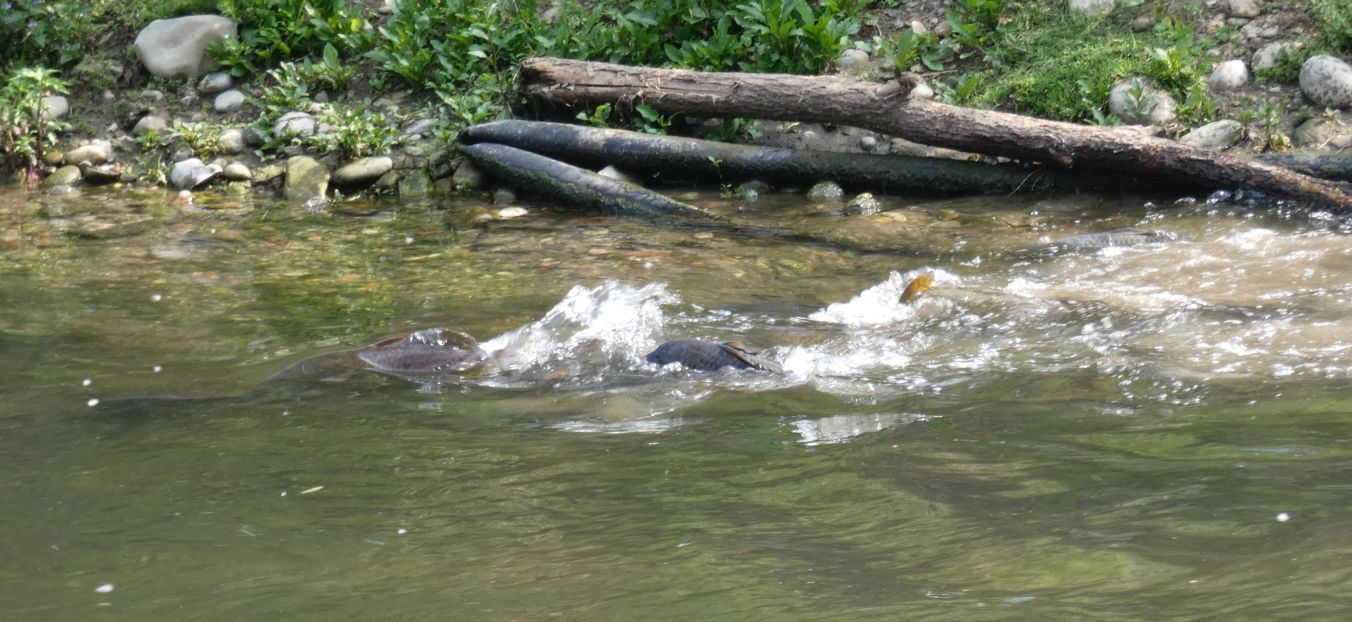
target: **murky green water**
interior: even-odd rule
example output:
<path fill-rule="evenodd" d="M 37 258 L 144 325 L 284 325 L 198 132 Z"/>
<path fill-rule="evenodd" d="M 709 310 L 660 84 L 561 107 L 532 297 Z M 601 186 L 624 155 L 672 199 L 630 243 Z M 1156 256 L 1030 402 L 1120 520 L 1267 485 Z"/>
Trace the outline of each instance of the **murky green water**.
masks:
<path fill-rule="evenodd" d="M 161 192 L 47 196 L 0 192 L 0 526 L 0 620 L 159 619 L 755 620 L 1004 619 L 1340 619 L 1352 612 L 1352 226 L 1328 214 L 1143 198 L 1051 197 L 927 202 L 887 197 L 882 215 L 845 218 L 786 196 L 743 206 L 708 195 L 701 202 L 755 230 L 673 228 L 534 208 L 527 217 L 471 228 L 460 216 L 475 203 L 351 204 L 317 215 L 276 204 L 200 196 L 198 208 L 171 207 Z M 337 382 L 263 383 L 291 361 L 426 326 L 453 326 L 484 340 L 500 367 L 461 383 L 430 386 L 368 373 Z M 641 356 L 662 340 L 684 337 L 751 341 L 785 364 L 789 374 L 683 372 L 646 367 Z M 1171 231 L 1186 241 L 1135 248 L 1045 254 L 1024 247 L 1068 235 L 1130 226 Z M 933 271 L 936 287 L 913 307 L 894 302 L 907 279 Z M 816 241 L 787 241 L 768 231 L 796 231 Z"/>

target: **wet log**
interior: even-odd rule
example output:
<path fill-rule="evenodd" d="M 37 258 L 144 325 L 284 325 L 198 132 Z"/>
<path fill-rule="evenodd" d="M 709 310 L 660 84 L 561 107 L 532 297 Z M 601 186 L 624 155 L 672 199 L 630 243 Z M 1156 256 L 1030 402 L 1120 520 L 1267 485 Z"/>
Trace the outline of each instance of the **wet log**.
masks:
<path fill-rule="evenodd" d="M 1322 180 L 1263 163 L 1189 147 L 1138 128 L 1094 127 L 1037 119 L 1009 113 L 968 109 L 909 95 L 918 80 L 908 76 L 892 83 L 876 84 L 835 77 L 737 73 L 713 73 L 684 70 L 644 68 L 552 58 L 530 58 L 521 63 L 517 86 L 519 93 L 540 105 L 587 109 L 603 103 L 648 104 L 660 112 L 710 117 L 734 117 L 819 122 L 854 126 L 926 144 L 1032 162 L 1040 162 L 1078 171 L 1088 170 L 1147 175 L 1152 179 L 1220 189 L 1245 188 L 1305 202 L 1318 207 L 1352 210 L 1352 185 Z"/>
<path fill-rule="evenodd" d="M 653 217 L 673 217 L 698 220 L 717 220 L 718 217 L 702 209 L 672 199 L 630 183 L 607 178 L 566 163 L 510 146 L 486 142 L 466 146 L 462 149 L 476 167 L 493 177 L 524 192 L 545 196 L 566 205 L 597 210 L 607 213 Z"/>
<path fill-rule="evenodd" d="M 1262 154 L 1254 159 L 1264 163 L 1282 167 L 1307 175 L 1324 179 L 1347 182 L 1352 182 L 1352 155 L 1333 154 L 1329 155 L 1285 154 Z"/>
<path fill-rule="evenodd" d="M 740 145 L 704 140 L 546 122 L 507 120 L 472 126 L 461 133 L 460 140 L 467 143 L 489 142 L 503 144 L 569 162 L 596 168 L 611 165 L 661 181 L 716 180 L 725 183 L 757 179 L 771 183 L 794 185 L 830 180 L 852 190 L 935 195 L 1008 194 L 1018 191 L 1053 189 L 1070 190 L 1121 190 L 1124 177 L 1082 175 L 1051 169 L 1031 170 L 1022 166 L 896 155 L 852 154 Z"/>

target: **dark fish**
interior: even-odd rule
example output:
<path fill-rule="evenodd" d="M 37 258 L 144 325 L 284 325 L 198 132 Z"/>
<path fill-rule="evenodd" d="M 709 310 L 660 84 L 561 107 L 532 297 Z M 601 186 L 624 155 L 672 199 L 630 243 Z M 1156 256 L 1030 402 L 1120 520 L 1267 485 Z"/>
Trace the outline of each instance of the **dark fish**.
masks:
<path fill-rule="evenodd" d="M 751 350 L 739 342 L 718 343 L 694 340 L 674 340 L 662 344 L 644 358 L 649 362 L 661 366 L 678 363 L 688 368 L 703 371 L 715 371 L 727 367 L 738 369 L 750 368 L 774 372 L 782 372 L 783 368 L 776 362 L 759 356 L 759 351 Z"/>
<path fill-rule="evenodd" d="M 286 382 L 323 380 L 342 381 L 357 373 L 369 371 L 416 379 L 423 379 L 462 375 L 476 371 L 487 361 L 487 355 L 473 338 L 457 331 L 438 328 L 419 330 L 409 335 L 384 340 L 362 349 L 325 353 L 308 358 L 286 367 L 269 378 L 269 382 Z"/>
<path fill-rule="evenodd" d="M 476 369 L 483 364 L 487 356 L 472 337 L 460 332 L 445 329 L 433 328 L 415 332 L 406 337 L 385 340 L 356 353 L 357 358 L 371 366 L 376 371 L 398 375 L 421 376 L 427 375 L 462 374 Z"/>
<path fill-rule="evenodd" d="M 1156 243 L 1166 243 L 1182 240 L 1181 236 L 1170 232 L 1151 230 L 1140 230 L 1128 228 L 1109 231 L 1071 236 L 1047 244 L 1033 247 L 1037 249 L 1048 249 L 1052 250 L 1067 249 L 1093 250 L 1114 247 L 1126 247 Z"/>

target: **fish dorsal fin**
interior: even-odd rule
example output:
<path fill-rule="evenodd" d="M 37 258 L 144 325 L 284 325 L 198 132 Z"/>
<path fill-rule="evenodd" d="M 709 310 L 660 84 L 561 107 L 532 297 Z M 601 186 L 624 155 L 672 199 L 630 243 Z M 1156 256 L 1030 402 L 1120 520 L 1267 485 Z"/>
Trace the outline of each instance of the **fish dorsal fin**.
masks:
<path fill-rule="evenodd" d="M 910 303 L 931 288 L 933 281 L 933 274 L 926 273 L 919 276 L 912 280 L 906 287 L 900 297 L 900 302 L 904 304 Z"/>
<path fill-rule="evenodd" d="M 758 362 L 752 357 L 757 353 L 747 349 L 743 343 L 738 341 L 731 341 L 720 344 L 721 349 L 726 353 L 730 355 L 751 367 L 759 367 Z"/>

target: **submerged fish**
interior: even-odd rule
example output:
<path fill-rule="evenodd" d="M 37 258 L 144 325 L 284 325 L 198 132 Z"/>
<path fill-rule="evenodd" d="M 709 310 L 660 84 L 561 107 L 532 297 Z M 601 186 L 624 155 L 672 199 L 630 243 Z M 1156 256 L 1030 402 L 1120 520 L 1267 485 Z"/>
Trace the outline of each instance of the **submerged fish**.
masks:
<path fill-rule="evenodd" d="M 1071 236 L 1046 244 L 1038 245 L 1031 248 L 1052 250 L 1069 249 L 1077 249 L 1092 250 L 1115 247 L 1126 247 L 1156 243 L 1166 243 L 1182 240 L 1182 236 L 1170 232 L 1154 230 L 1141 230 L 1129 228 Z"/>
<path fill-rule="evenodd" d="M 662 344 L 644 358 L 649 362 L 661 366 L 677 363 L 691 369 L 705 371 L 716 371 L 724 368 L 745 369 L 749 368 L 781 373 L 784 369 L 775 361 L 759 356 L 760 352 L 751 349 L 739 342 L 729 342 L 719 343 L 695 340 L 673 340 Z"/>
<path fill-rule="evenodd" d="M 390 338 L 360 349 L 320 354 L 295 363 L 270 376 L 267 382 L 289 382 L 309 380 L 342 380 L 357 372 L 372 371 L 394 376 L 426 381 L 449 380 L 480 371 L 489 360 L 488 354 L 482 350 L 477 342 L 467 334 L 445 328 L 432 328 L 417 331 L 406 336 Z"/>

